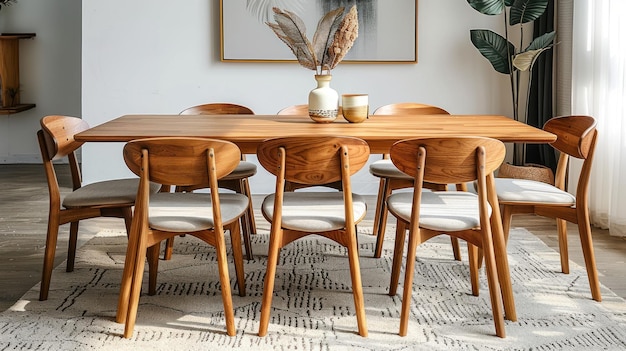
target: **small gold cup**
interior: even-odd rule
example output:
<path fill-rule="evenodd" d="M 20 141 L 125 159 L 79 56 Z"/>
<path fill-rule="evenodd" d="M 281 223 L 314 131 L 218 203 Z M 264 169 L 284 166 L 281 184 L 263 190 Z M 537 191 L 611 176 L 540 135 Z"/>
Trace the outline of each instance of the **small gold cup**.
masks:
<path fill-rule="evenodd" d="M 343 116 L 348 122 L 353 123 L 360 123 L 367 119 L 369 114 L 368 94 L 342 94 L 342 112 Z"/>

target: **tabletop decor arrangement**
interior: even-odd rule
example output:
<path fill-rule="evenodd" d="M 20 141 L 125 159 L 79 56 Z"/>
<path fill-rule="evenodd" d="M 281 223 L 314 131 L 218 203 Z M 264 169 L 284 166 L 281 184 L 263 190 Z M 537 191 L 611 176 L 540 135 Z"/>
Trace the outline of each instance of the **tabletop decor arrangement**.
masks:
<path fill-rule="evenodd" d="M 327 123 L 336 120 L 339 108 L 339 95 L 334 89 L 330 88 L 330 82 L 332 78 L 331 71 L 345 56 L 352 46 L 358 35 L 358 16 L 355 4 L 344 16 L 345 7 L 340 7 L 325 14 L 319 21 L 312 42 L 307 38 L 305 25 L 302 19 L 292 12 L 273 8 L 275 23 L 266 23 L 283 42 L 291 49 L 300 65 L 316 72 L 315 77 L 318 86 L 309 93 L 308 102 L 310 118 L 316 122 Z"/>

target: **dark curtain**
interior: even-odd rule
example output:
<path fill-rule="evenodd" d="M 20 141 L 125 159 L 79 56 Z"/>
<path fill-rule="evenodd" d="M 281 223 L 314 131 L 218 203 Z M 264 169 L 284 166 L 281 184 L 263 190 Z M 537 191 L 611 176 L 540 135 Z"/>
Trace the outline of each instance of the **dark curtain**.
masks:
<path fill-rule="evenodd" d="M 527 124 L 540 128 L 553 116 L 553 48 L 542 53 L 533 68 L 532 75 L 532 81 L 529 99 Z M 533 163 L 547 166 L 551 168 L 555 171 L 557 162 L 554 150 L 550 145 L 544 144 L 526 144 L 526 163 Z M 554 30 L 554 0 L 549 0 L 547 9 L 543 15 L 534 22 L 534 29 L 533 33 L 534 37 L 538 37 L 546 33 Z"/>

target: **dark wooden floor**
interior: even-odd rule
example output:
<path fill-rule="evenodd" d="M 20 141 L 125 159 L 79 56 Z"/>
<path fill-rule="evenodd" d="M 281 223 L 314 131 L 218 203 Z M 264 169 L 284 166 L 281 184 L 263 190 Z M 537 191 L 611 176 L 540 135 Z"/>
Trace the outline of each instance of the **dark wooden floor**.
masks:
<path fill-rule="evenodd" d="M 28 290 L 40 281 L 41 270 L 45 241 L 47 220 L 48 192 L 42 165 L 0 165 L 0 311 L 7 309 Z M 622 297 L 626 297 L 626 282 L 624 278 L 626 271 L 626 240 L 609 236 L 607 231 L 594 229 L 593 235 L 597 261 L 601 282 Z M 556 226 L 553 221 L 533 216 L 520 216 L 514 218 L 513 226 L 523 226 L 535 234 L 553 249 L 558 247 L 556 236 Z M 81 222 L 79 239 L 82 244 L 104 228 L 124 229 L 123 221 L 119 219 L 93 219 Z M 583 263 L 576 226 L 569 226 L 570 259 L 583 266 Z M 64 260 L 67 249 L 67 233 L 69 229 L 67 225 L 60 230 L 56 262 L 58 264 Z M 66 172 L 59 172 L 64 180 L 62 186 L 69 187 L 69 180 Z M 372 209 L 375 197 L 370 196 Z M 60 171 L 66 167 L 58 167 Z M 372 211 L 367 214 L 373 216 Z"/>

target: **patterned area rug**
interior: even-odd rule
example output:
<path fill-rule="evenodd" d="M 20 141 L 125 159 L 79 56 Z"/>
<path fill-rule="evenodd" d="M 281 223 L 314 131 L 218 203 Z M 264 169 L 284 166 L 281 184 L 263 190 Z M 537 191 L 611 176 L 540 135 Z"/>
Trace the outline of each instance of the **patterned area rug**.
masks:
<path fill-rule="evenodd" d="M 481 297 L 471 297 L 467 263 L 454 261 L 447 237 L 436 238 L 419 247 L 408 337 L 398 337 L 401 286 L 397 297 L 387 296 L 393 243 L 390 227 L 382 259 L 372 259 L 375 238 L 361 228 L 372 228 L 368 222 L 359 226 L 360 257 L 369 335 L 366 339 L 357 335 L 346 251 L 334 243 L 312 237 L 292 243 L 281 251 L 268 336 L 261 338 L 257 334 L 268 243 L 267 228 L 253 236 L 255 259 L 245 263 L 247 297 L 234 296 L 237 336 L 226 337 L 214 250 L 193 237 L 177 238 L 173 260 L 160 262 L 157 296 L 141 296 L 136 328 L 132 339 L 122 339 L 123 326 L 114 322 L 114 318 L 126 240 L 122 233 L 102 232 L 79 250 L 74 273 L 65 273 L 63 264 L 54 271 L 49 301 L 39 302 L 37 285 L 10 309 L 0 314 L 0 350 L 208 350 L 227 349 L 260 350 L 619 350 L 626 349 L 626 302 L 604 287 L 602 291 L 604 300 L 601 304 L 591 300 L 586 275 L 582 268 L 573 264 L 569 275 L 560 274 L 559 255 L 526 230 L 516 229 L 511 234 L 509 253 L 518 317 L 518 322 L 506 322 L 507 338 L 496 338 L 484 272 L 481 277 Z M 234 288 L 234 269 L 231 264 L 231 281 Z"/>

